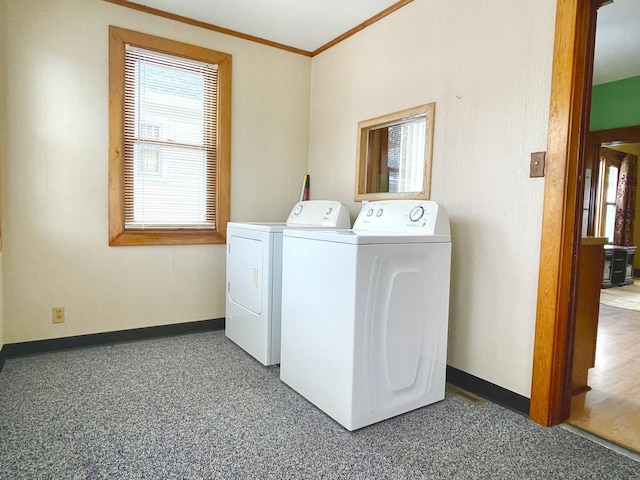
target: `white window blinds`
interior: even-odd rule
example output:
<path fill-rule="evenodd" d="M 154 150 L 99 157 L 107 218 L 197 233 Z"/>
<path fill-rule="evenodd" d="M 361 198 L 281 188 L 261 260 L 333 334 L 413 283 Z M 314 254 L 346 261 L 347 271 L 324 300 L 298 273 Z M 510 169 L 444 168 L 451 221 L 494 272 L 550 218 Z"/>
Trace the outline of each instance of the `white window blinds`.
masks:
<path fill-rule="evenodd" d="M 137 229 L 154 228 L 215 228 L 215 199 L 217 80 L 217 66 L 127 45 L 125 56 L 124 161 L 124 200 L 125 228 Z"/>
<path fill-rule="evenodd" d="M 423 188 L 423 183 L 425 164 L 425 143 L 426 117 L 421 117 L 388 127 L 388 157 L 389 181 L 388 192 L 420 192 Z"/>

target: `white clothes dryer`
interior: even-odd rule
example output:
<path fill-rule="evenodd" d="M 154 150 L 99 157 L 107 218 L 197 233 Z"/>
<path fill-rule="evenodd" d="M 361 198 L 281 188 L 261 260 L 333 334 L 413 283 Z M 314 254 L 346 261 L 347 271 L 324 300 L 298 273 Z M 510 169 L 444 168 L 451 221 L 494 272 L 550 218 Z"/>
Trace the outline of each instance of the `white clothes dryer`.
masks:
<path fill-rule="evenodd" d="M 286 223 L 232 222 L 227 223 L 226 292 L 225 335 L 264 365 L 272 365 L 280 363 L 280 327 L 282 287 L 281 283 L 282 259 L 282 234 L 284 226 L 300 228 L 350 228 L 351 224 L 349 212 L 345 205 L 337 201 L 312 200 L 299 202 L 294 205 Z"/>
<path fill-rule="evenodd" d="M 448 216 L 444 209 L 433 201 L 394 200 L 371 202 L 363 206 L 351 231 L 324 230 L 304 231 L 285 228 L 283 234 L 283 290 L 280 375 L 284 382 L 349 430 L 354 430 L 444 399 L 450 280 L 451 244 Z"/>

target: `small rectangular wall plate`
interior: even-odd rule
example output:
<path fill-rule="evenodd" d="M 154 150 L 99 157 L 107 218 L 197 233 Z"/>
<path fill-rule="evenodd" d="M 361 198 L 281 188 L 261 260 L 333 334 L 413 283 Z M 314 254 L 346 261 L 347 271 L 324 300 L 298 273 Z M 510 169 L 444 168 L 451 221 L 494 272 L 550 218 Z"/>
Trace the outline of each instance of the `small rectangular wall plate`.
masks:
<path fill-rule="evenodd" d="M 546 152 L 534 152 L 531 154 L 530 173 L 530 178 L 543 177 L 545 172 L 545 158 Z"/>

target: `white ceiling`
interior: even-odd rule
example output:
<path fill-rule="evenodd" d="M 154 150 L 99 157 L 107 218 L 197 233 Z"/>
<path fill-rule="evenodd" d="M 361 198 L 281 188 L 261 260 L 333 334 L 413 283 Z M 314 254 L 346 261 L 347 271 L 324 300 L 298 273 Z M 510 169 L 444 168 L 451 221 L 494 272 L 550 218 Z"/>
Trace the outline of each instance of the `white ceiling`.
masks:
<path fill-rule="evenodd" d="M 594 85 L 600 84 L 640 75 L 640 0 L 614 0 L 613 3 L 602 6 L 598 11 L 597 22 L 593 81 Z"/>
<path fill-rule="evenodd" d="M 133 0 L 132 2 L 207 23 L 309 52 L 314 51 L 396 3 L 399 0 Z"/>
<path fill-rule="evenodd" d="M 267 40 L 309 52 L 313 52 L 396 3 L 399 0 L 131 0 L 135 3 Z M 640 75 L 640 0 L 615 0 L 610 4 L 601 7 L 598 13 L 594 74 L 594 85 Z"/>

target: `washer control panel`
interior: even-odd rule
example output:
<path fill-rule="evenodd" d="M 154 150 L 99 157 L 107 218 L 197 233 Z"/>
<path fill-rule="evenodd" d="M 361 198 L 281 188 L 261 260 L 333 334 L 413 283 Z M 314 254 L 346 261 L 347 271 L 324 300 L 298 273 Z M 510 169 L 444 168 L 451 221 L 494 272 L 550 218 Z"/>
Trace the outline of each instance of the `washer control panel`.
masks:
<path fill-rule="evenodd" d="M 436 202 L 424 200 L 390 200 L 388 201 L 375 201 L 363 204 L 362 209 L 354 224 L 353 230 L 378 232 L 417 233 L 425 235 L 450 235 L 448 213 Z"/>
<path fill-rule="evenodd" d="M 348 210 L 345 205 L 337 201 L 313 200 L 301 201 L 295 204 L 286 222 L 288 226 L 320 226 L 333 228 L 346 229 L 351 227 L 350 215 Z"/>

